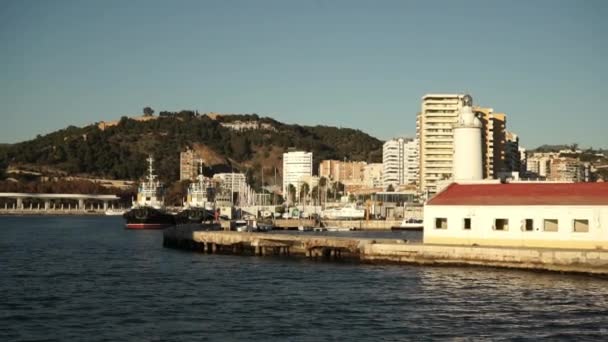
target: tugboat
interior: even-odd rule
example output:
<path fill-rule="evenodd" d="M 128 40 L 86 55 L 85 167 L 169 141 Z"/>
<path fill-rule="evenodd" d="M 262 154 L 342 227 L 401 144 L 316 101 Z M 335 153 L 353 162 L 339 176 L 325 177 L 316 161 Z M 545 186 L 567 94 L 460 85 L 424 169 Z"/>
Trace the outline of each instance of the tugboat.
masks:
<path fill-rule="evenodd" d="M 133 202 L 132 208 L 123 215 L 126 221 L 126 229 L 162 229 L 175 224 L 175 216 L 170 214 L 165 211 L 164 202 L 164 187 L 162 183 L 156 179 L 157 176 L 153 174 L 153 159 L 151 155 L 147 160 L 149 164 L 149 173 L 146 181 L 140 184 L 138 190 L 137 200 Z"/>
<path fill-rule="evenodd" d="M 189 184 L 187 196 L 183 210 L 176 215 L 176 224 L 191 224 L 200 225 L 203 221 L 214 219 L 214 203 L 213 199 L 214 195 L 214 187 L 212 181 L 203 176 L 203 161 L 199 159 L 199 174 L 197 177 L 197 181 Z"/>

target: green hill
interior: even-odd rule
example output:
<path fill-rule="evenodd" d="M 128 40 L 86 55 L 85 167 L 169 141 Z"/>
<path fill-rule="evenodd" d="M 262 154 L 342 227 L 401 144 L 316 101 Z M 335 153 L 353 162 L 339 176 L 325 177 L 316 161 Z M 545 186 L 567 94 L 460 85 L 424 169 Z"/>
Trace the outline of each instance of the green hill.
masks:
<path fill-rule="evenodd" d="M 256 115 L 234 115 L 211 118 L 191 111 L 176 112 L 162 112 L 154 120 L 140 121 L 123 117 L 117 125 L 102 130 L 95 125 L 80 128 L 72 126 L 28 141 L 0 147 L 0 164 L 29 169 L 46 174 L 62 174 L 119 179 L 138 179 L 145 173 L 147 156 L 151 153 L 155 157 L 157 171 L 161 179 L 167 182 L 175 182 L 179 177 L 179 153 L 189 146 L 203 146 L 221 157 L 221 161 L 209 166 L 206 172 L 232 169 L 247 172 L 250 179 L 260 185 L 260 170 L 264 168 L 266 178 L 275 166 L 281 170 L 282 164 L 270 165 L 265 164 L 268 160 L 279 161 L 282 153 L 291 147 L 313 152 L 315 170 L 319 161 L 325 159 L 341 159 L 381 162 L 382 154 L 382 142 L 358 130 L 323 126 L 305 126 L 284 124 L 269 118 L 260 118 Z M 236 131 L 222 125 L 236 121 L 254 121 L 266 124 L 267 129 Z"/>

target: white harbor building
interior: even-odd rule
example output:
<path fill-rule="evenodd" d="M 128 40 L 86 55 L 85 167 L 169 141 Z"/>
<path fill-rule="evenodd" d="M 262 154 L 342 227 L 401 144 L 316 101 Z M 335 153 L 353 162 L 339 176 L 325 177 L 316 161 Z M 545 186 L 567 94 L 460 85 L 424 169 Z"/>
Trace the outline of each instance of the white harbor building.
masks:
<path fill-rule="evenodd" d="M 479 184 L 463 184 L 453 183 L 427 202 L 424 209 L 424 243 L 464 245 L 596 249 L 608 249 L 608 183 L 543 183 Z"/>

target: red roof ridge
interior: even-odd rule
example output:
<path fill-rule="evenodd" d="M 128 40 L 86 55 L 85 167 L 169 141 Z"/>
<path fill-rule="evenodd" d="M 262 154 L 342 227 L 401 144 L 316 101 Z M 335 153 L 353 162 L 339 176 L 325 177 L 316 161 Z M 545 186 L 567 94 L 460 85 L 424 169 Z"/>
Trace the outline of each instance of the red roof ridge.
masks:
<path fill-rule="evenodd" d="M 476 183 L 470 184 L 452 183 L 426 202 L 426 205 L 608 205 L 608 183 L 563 183 L 537 182 L 533 183 L 523 182 L 513 183 Z"/>

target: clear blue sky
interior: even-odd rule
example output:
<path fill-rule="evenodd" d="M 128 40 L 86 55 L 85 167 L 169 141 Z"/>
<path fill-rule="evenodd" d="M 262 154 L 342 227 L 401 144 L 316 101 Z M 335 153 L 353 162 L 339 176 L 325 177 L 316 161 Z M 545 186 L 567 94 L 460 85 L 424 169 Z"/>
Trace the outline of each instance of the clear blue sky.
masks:
<path fill-rule="evenodd" d="M 138 1 L 122 0 L 82 1 L 0 0 L 0 142 L 18 142 L 71 125 L 81 125 L 138 114 L 146 104 L 157 110 L 197 109 L 201 112 L 256 113 L 290 123 L 332 125 L 357 128 L 382 139 L 413 134 L 422 95 L 433 92 L 470 92 L 477 103 L 508 114 L 508 129 L 520 134 L 521 144 L 529 148 L 545 143 L 578 143 L 583 146 L 608 147 L 608 1 L 515 0 L 511 1 L 285 1 L 230 1 Z"/>

